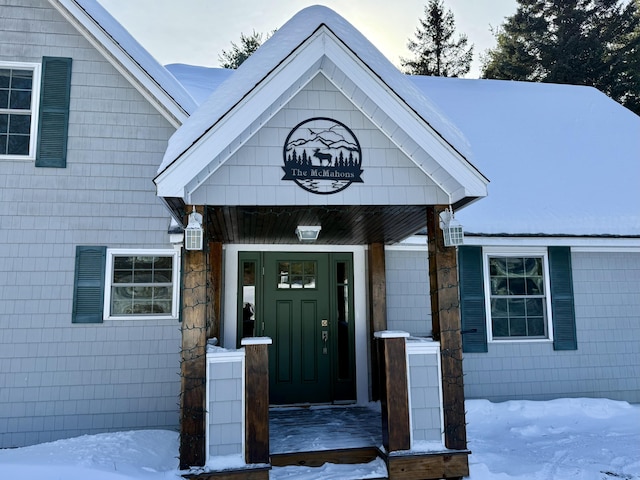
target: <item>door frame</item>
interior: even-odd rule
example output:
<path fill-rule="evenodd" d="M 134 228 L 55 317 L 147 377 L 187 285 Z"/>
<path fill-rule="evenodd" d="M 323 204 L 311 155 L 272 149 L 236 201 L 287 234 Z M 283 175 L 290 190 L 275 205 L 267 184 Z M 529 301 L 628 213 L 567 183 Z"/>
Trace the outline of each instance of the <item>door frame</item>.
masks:
<path fill-rule="evenodd" d="M 230 349 L 235 349 L 237 336 L 238 280 L 238 263 L 240 251 L 281 252 L 325 252 L 329 253 L 338 252 L 347 252 L 353 254 L 353 274 L 354 286 L 353 290 L 354 316 L 356 388 L 356 404 L 365 404 L 369 402 L 369 396 L 370 368 L 368 360 L 370 356 L 368 340 L 370 336 L 367 319 L 367 287 L 366 264 L 366 248 L 362 246 L 347 245 L 343 246 L 313 245 L 281 245 L 233 244 L 225 244 L 224 248 L 224 294 L 223 317 L 221 332 L 221 346 Z"/>

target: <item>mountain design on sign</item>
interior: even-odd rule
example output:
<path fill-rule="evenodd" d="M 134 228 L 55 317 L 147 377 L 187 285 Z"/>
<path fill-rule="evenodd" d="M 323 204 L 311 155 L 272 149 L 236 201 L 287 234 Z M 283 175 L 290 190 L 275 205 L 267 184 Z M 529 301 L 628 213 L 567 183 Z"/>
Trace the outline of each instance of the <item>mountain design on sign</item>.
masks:
<path fill-rule="evenodd" d="M 343 149 L 355 152 L 359 150 L 359 146 L 355 143 L 347 139 L 337 130 L 341 126 L 336 124 L 328 128 L 318 130 L 311 128 L 305 128 L 308 132 L 308 136 L 299 138 L 288 143 L 288 148 L 304 146 L 312 143 L 314 146 L 320 144 L 327 148 L 332 150 Z"/>
<path fill-rule="evenodd" d="M 355 182 L 362 183 L 361 154 L 360 146 L 352 131 L 343 124 L 335 120 L 326 118 L 314 118 L 303 122 L 293 129 L 287 138 L 284 148 L 284 163 L 283 170 L 285 174 L 282 179 L 295 181 L 302 188 L 312 193 L 323 194 L 337 193 Z"/>

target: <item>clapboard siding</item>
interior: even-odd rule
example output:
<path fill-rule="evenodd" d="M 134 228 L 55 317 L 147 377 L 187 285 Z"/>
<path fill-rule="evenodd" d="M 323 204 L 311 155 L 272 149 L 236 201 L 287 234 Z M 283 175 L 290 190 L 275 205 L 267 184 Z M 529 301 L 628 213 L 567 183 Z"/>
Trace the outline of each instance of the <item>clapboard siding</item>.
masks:
<path fill-rule="evenodd" d="M 173 127 L 44 0 L 11 0 L 0 3 L 0 61 L 39 63 L 44 55 L 73 58 L 67 164 L 65 169 L 35 168 L 33 160 L 0 160 L 0 371 L 0 449 L 87 433 L 149 427 L 175 428 L 178 424 L 177 405 L 179 390 L 179 328 L 175 321 L 111 321 L 95 325 L 71 324 L 75 245 L 102 245 L 112 248 L 168 248 L 168 215 L 156 197 L 152 181 Z"/>
<path fill-rule="evenodd" d="M 531 342 L 489 343 L 487 353 L 465 353 L 463 365 L 465 377 L 465 394 L 467 398 L 484 398 L 496 401 L 515 399 L 543 400 L 562 397 L 604 397 L 638 403 L 640 399 L 640 285 L 640 252 L 572 252 L 572 262 L 578 350 L 574 351 L 554 351 L 552 342 L 539 343 Z M 428 305 L 428 280 L 424 279 L 422 284 L 409 288 L 406 284 L 408 278 L 416 278 L 414 269 L 425 268 L 428 253 L 409 249 L 386 250 L 388 327 L 407 331 L 414 335 L 423 335 L 427 327 L 422 314 L 413 310 L 412 306 L 423 301 Z M 425 292 L 426 300 L 422 298 L 420 292 Z"/>

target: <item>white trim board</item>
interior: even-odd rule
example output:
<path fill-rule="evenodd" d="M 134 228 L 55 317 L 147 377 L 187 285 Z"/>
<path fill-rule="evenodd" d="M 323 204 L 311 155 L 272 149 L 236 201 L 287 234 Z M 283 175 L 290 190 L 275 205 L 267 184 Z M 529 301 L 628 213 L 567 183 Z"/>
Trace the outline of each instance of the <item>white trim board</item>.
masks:
<path fill-rule="evenodd" d="M 237 333 L 237 314 L 238 254 L 242 251 L 277 252 L 351 252 L 353 256 L 355 341 L 356 378 L 356 400 L 358 404 L 367 404 L 369 400 L 369 341 L 370 336 L 367 320 L 368 307 L 367 302 L 366 251 L 363 246 L 287 245 L 228 244 L 224 246 L 224 282 L 225 288 L 223 294 L 222 330 L 221 335 L 223 348 L 226 344 L 231 348 L 235 348 Z"/>

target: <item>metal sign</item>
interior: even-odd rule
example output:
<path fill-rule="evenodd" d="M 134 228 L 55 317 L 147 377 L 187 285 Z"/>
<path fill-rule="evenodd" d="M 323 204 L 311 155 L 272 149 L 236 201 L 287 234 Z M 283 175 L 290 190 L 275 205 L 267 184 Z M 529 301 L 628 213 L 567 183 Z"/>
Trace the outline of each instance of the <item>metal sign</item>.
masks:
<path fill-rule="evenodd" d="M 319 117 L 303 121 L 290 132 L 285 142 L 283 154 L 284 158 L 283 170 L 285 174 L 282 179 L 293 181 L 307 191 L 317 194 L 333 194 L 343 190 L 353 183 L 363 183 L 361 176 L 363 172 L 361 168 L 361 150 L 359 142 L 351 130 L 341 122 L 329 118 Z"/>

